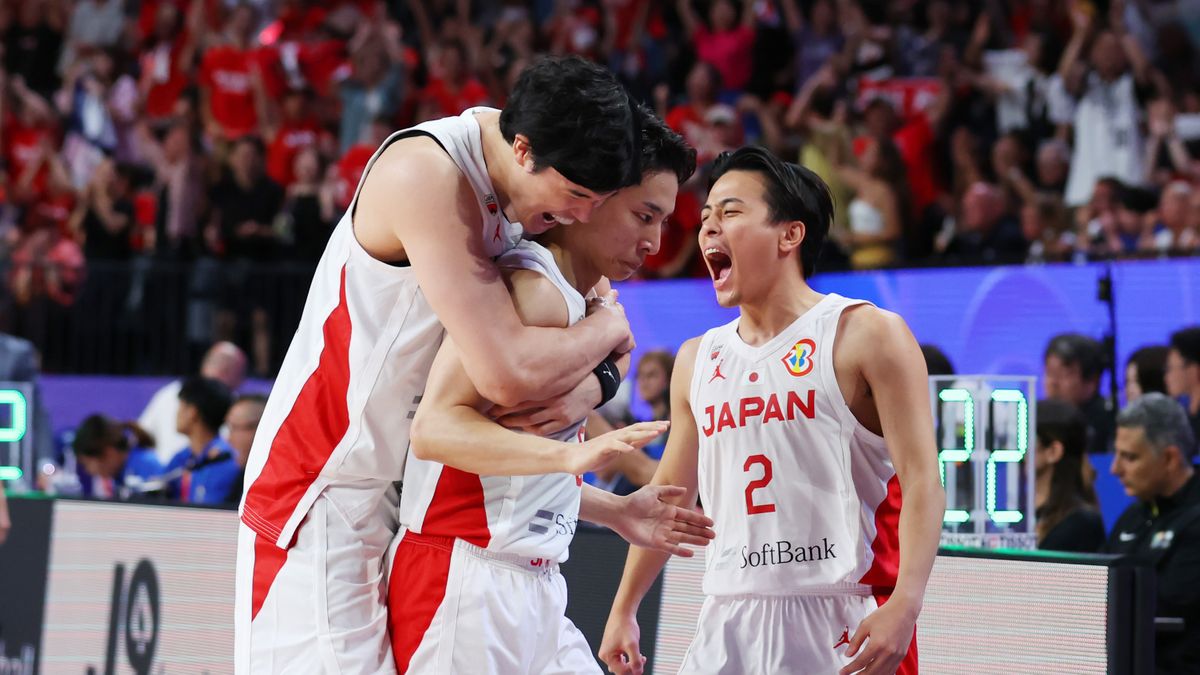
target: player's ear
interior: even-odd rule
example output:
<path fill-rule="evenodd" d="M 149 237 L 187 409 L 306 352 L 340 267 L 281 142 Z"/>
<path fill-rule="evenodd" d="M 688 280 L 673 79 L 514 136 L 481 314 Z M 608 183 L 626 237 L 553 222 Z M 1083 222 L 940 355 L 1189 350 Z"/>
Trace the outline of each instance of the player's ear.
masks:
<path fill-rule="evenodd" d="M 780 252 L 785 255 L 800 247 L 806 235 L 806 228 L 803 222 L 798 220 L 784 222 L 780 231 L 779 246 Z"/>
<path fill-rule="evenodd" d="M 527 137 L 522 134 L 516 134 L 513 141 L 512 146 L 514 158 L 521 167 L 528 173 L 533 173 L 536 168 L 532 148 Z"/>

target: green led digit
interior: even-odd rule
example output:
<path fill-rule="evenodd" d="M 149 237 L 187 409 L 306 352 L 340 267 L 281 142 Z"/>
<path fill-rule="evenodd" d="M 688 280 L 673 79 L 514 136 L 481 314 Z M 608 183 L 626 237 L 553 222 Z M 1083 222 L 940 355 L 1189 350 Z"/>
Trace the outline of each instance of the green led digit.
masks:
<path fill-rule="evenodd" d="M 945 465 L 949 462 L 960 463 L 969 461 L 974 450 L 975 444 L 974 402 L 972 393 L 968 390 L 960 388 L 950 388 L 940 391 L 938 395 L 940 400 L 945 403 L 962 403 L 964 412 L 963 423 L 963 448 L 939 448 L 939 465 L 941 481 L 945 487 L 946 475 Z M 957 524 L 967 522 L 970 518 L 969 510 L 947 509 L 944 516 L 944 523 L 952 523 Z"/>
<path fill-rule="evenodd" d="M 6 427 L 0 427 L 0 442 L 19 442 L 24 438 L 27 428 L 27 406 L 25 396 L 19 390 L 0 390 L 0 406 L 7 405 L 11 407 L 11 418 L 10 425 Z"/>
<path fill-rule="evenodd" d="M 1028 402 L 1024 393 L 1017 389 L 997 389 L 991 393 L 991 403 L 1015 403 L 1017 407 L 1017 423 L 1016 448 L 995 448 L 991 450 L 986 469 L 986 506 L 989 516 L 994 523 L 1004 525 L 1021 522 L 1024 516 L 1020 510 L 997 510 L 997 464 L 1020 462 L 1024 459 L 1028 448 Z"/>

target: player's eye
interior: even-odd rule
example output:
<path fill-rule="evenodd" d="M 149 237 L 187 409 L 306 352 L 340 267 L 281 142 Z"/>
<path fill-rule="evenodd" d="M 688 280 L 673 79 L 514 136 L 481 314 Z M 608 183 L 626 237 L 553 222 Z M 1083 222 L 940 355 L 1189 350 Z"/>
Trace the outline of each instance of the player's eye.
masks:
<path fill-rule="evenodd" d="M 638 213 L 637 216 L 644 224 L 650 224 L 653 220 L 653 216 L 649 214 L 643 213 Z"/>

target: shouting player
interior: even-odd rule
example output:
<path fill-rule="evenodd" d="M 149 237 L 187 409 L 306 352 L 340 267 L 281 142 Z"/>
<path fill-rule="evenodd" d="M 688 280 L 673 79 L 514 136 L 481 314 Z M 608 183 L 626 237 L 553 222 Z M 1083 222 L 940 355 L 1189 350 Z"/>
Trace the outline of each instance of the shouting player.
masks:
<path fill-rule="evenodd" d="M 703 210 L 699 240 L 721 306 L 739 306 L 740 318 L 683 344 L 676 360 L 671 389 L 673 429 L 653 483 L 687 487 L 679 505 L 694 506 L 697 495 L 715 522 L 716 537 L 709 549 L 703 586 L 706 599 L 681 673 L 916 673 L 915 624 L 937 548 L 945 503 L 938 475 L 925 366 L 917 343 L 901 318 L 864 302 L 816 292 L 807 284 L 830 224 L 832 204 L 827 188 L 812 171 L 781 161 L 760 148 L 744 148 L 716 160 L 713 185 Z M 616 674 L 643 671 L 635 609 L 668 558 L 666 554 L 631 547 L 622 582 L 609 617 L 600 656 Z"/>
<path fill-rule="evenodd" d="M 684 495 L 683 489 L 655 485 L 623 499 L 582 483 L 578 476 L 606 465 L 620 453 L 636 451 L 665 430 L 667 422 L 641 423 L 582 442 L 584 414 L 566 428 L 542 438 L 506 429 L 483 415 L 491 405 L 472 383 L 454 340 L 447 338 L 437 356 L 412 429 L 412 453 L 406 468 L 401 507 L 402 528 L 392 567 L 389 605 L 393 651 L 399 672 L 536 674 L 600 672 L 584 637 L 565 616 L 566 586 L 558 572 L 580 519 L 609 526 L 633 543 L 690 555 L 679 543 L 706 544 L 710 535 L 708 518 L 661 500 Z M 622 190 L 594 212 L 593 222 L 555 229 L 499 257 L 519 315 L 528 326 L 565 327 L 584 318 L 587 297 L 601 279 L 628 279 L 659 246 L 661 227 L 673 209 L 678 187 L 695 169 L 695 151 L 647 110 L 642 114 L 642 183 Z"/>
<path fill-rule="evenodd" d="M 614 380 L 610 354 L 631 347 L 628 325 L 616 304 L 603 306 L 570 329 L 523 326 L 492 259 L 515 245 L 524 231 L 537 234 L 556 224 L 584 220 L 612 191 L 637 182 L 638 140 L 631 101 L 610 73 L 581 59 L 541 60 L 521 74 L 504 111 L 477 109 L 395 133 L 374 153 L 349 209 L 333 232 L 313 279 L 302 318 L 264 412 L 247 464 L 239 540 L 235 627 L 237 673 L 308 672 L 385 673 L 394 670 L 387 634 L 383 558 L 398 528 L 396 482 L 402 478 L 410 425 L 444 331 L 450 333 L 473 384 L 491 401 L 508 406 L 555 397 L 530 422 L 564 427 L 602 401 L 601 377 Z"/>

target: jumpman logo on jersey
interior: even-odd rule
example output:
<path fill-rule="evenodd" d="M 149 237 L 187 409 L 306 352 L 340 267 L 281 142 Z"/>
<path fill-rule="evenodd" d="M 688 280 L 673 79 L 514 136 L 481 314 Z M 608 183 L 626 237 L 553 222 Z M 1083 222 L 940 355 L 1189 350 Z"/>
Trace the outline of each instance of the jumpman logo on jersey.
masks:
<path fill-rule="evenodd" d="M 850 644 L 850 638 L 847 625 L 844 630 L 841 636 L 838 641 L 832 648 L 836 649 L 841 646 Z"/>
<path fill-rule="evenodd" d="M 723 358 L 717 365 L 712 376 L 708 382 L 711 383 L 717 379 L 725 380 L 726 376 L 721 372 L 721 367 L 723 364 Z"/>
<path fill-rule="evenodd" d="M 501 241 L 501 223 L 497 222 L 494 234 L 493 241 Z"/>

